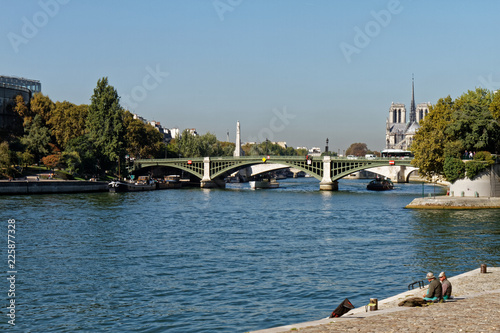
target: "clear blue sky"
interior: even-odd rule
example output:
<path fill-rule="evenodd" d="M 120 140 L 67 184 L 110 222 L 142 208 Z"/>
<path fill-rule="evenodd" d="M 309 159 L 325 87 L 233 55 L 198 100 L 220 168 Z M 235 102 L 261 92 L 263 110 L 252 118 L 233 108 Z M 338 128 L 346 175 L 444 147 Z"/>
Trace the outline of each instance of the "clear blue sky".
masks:
<path fill-rule="evenodd" d="M 106 76 L 122 97 L 122 105 L 150 120 L 160 121 L 164 127 L 196 128 L 199 134 L 210 132 L 225 141 L 227 130 L 234 141 L 236 121 L 241 121 L 242 141 L 270 139 L 287 142 L 289 146 L 324 146 L 328 136 L 331 150 L 345 150 L 352 142 L 364 142 L 373 150 L 383 149 L 385 140 L 385 122 L 391 102 L 410 104 L 412 72 L 414 73 L 416 102 L 435 102 L 448 94 L 454 98 L 466 91 L 478 87 L 498 90 L 500 83 L 500 45 L 498 41 L 500 1 L 420 1 L 260 0 L 160 0 L 154 1 L 94 0 L 46 0 L 36 1 L 0 0 L 0 67 L 0 75 L 12 75 L 41 80 L 43 93 L 55 101 L 67 100 L 77 104 L 88 103 L 99 78 Z"/>

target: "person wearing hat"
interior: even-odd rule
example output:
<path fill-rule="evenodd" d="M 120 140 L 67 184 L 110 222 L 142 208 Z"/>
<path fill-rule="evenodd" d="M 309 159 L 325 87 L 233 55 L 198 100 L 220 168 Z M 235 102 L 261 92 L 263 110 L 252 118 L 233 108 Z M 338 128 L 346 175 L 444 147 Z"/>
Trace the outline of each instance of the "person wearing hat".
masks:
<path fill-rule="evenodd" d="M 442 288 L 441 283 L 437 280 L 432 272 L 428 272 L 430 273 L 427 273 L 426 278 L 430 283 L 426 294 L 424 294 L 424 300 L 429 301 L 439 301 L 442 297 Z"/>
<path fill-rule="evenodd" d="M 441 282 L 442 287 L 442 291 L 443 299 L 446 300 L 450 298 L 451 296 L 452 288 L 451 284 L 447 278 L 445 272 L 441 272 L 439 275 L 439 279 Z"/>

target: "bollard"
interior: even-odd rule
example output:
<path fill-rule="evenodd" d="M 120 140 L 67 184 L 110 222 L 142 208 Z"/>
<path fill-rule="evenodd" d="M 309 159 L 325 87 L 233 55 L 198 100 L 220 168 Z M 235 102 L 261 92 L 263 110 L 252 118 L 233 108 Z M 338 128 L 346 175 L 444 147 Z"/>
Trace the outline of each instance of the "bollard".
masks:
<path fill-rule="evenodd" d="M 375 311 L 378 310 L 378 299 L 376 298 L 370 298 L 369 310 L 371 311 Z"/>
<path fill-rule="evenodd" d="M 485 264 L 481 264 L 480 272 L 483 273 L 487 273 L 487 265 Z"/>

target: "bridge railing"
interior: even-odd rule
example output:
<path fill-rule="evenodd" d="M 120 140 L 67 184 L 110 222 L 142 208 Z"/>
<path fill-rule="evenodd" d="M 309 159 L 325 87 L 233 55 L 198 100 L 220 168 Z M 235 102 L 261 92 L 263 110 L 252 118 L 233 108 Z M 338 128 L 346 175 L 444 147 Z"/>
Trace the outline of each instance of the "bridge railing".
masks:
<path fill-rule="evenodd" d="M 222 156 L 210 157 L 210 161 L 225 160 L 256 160 L 265 158 L 265 159 L 270 161 L 273 159 L 283 159 L 300 161 L 308 159 L 323 160 L 323 156 L 293 156 L 271 155 L 261 155 L 257 156 L 241 156 L 237 157 L 231 156 Z M 351 158 L 335 156 L 331 156 L 330 159 L 333 160 L 345 160 L 376 161 L 401 160 L 410 161 L 414 158 L 404 157 L 381 157 L 369 158 L 361 157 Z M 205 157 L 181 157 L 179 158 L 153 159 L 137 159 L 134 161 L 145 161 L 152 162 L 169 160 L 176 161 L 185 161 L 189 160 L 196 161 L 203 161 Z"/>

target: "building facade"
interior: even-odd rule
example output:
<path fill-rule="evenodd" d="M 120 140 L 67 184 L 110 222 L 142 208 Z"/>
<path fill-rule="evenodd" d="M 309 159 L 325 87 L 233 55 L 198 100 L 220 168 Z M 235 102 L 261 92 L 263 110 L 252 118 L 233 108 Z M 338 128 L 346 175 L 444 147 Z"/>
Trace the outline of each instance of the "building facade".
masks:
<path fill-rule="evenodd" d="M 408 150 L 411 145 L 414 136 L 416 132 L 420 127 L 419 123 L 429 112 L 430 103 L 423 103 L 415 104 L 414 93 L 414 83 L 412 78 L 412 95 L 409 116 L 407 119 L 407 110 L 405 104 L 392 102 L 389 111 L 389 116 L 386 121 L 386 149 L 399 149 Z"/>
<path fill-rule="evenodd" d="M 22 121 L 19 116 L 14 110 L 16 104 L 15 101 L 16 96 L 21 95 L 23 98 L 26 104 L 28 104 L 33 94 L 37 92 L 41 92 L 41 85 L 40 81 L 8 76 L 0 76 L 0 130 L 13 129 L 22 125 Z"/>

